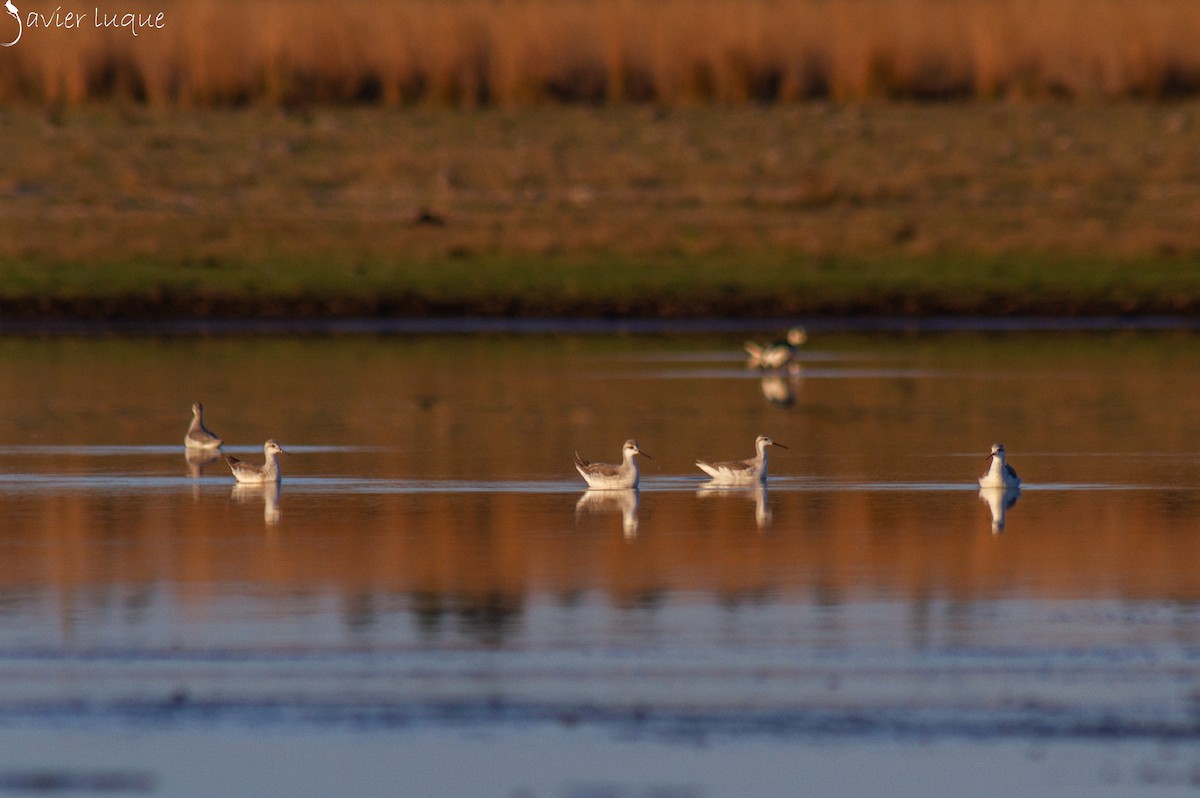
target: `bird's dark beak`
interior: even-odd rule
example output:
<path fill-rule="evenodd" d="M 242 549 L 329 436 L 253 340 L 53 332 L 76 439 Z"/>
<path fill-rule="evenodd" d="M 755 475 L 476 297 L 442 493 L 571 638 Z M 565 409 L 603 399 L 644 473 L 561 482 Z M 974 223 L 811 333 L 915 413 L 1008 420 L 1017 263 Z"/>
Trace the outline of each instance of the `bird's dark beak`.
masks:
<path fill-rule="evenodd" d="M 646 457 L 648 459 L 653 459 L 649 454 L 639 449 L 637 453 L 642 456 Z"/>
<path fill-rule="evenodd" d="M 773 442 L 771 444 L 780 448 L 788 449 L 789 448 L 784 445 L 779 443 Z"/>

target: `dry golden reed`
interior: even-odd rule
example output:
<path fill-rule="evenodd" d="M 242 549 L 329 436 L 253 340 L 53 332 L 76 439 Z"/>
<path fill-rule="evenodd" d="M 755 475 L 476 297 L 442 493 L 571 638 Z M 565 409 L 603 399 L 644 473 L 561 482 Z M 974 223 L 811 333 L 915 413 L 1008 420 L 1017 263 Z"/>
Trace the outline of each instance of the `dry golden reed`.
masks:
<path fill-rule="evenodd" d="M 158 106 L 330 103 L 515 107 L 551 103 L 654 103 L 672 106 L 705 103 L 791 102 L 809 99 L 1054 97 L 1081 98 L 1167 97 L 1200 93 L 1200 4 L 1192 0 L 425 0 L 317 2 L 313 0 L 164 0 L 156 6 L 138 1 L 135 10 L 163 10 L 164 27 L 133 35 L 126 29 L 27 27 L 19 44 L 0 53 L 0 101 L 63 103 L 121 98 Z M 10 37 L 16 21 L 0 13 L 0 38 Z"/>

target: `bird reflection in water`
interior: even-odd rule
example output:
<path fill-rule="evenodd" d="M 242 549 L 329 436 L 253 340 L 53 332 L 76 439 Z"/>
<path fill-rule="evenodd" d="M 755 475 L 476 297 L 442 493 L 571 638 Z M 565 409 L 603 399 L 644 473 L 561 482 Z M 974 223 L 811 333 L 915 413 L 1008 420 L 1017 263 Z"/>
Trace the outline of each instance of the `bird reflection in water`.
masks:
<path fill-rule="evenodd" d="M 980 501 L 988 505 L 992 518 L 991 529 L 993 533 L 999 533 L 1004 531 L 1006 519 L 1006 513 L 1019 499 L 1021 492 L 1019 487 L 985 487 L 980 489 L 979 494 Z"/>
<path fill-rule="evenodd" d="M 266 525 L 272 526 L 280 522 L 282 515 L 280 504 L 280 484 L 276 482 L 264 483 L 237 483 L 232 488 L 231 499 L 237 504 L 254 504 L 261 499 L 264 509 L 264 521 Z"/>
<path fill-rule="evenodd" d="M 639 493 L 636 489 L 616 490 L 588 489 L 582 495 L 576 505 L 576 519 L 583 513 L 601 514 L 620 513 L 622 517 L 622 528 L 625 539 L 631 539 L 637 536 L 639 528 L 638 513 Z"/>
<path fill-rule="evenodd" d="M 185 460 L 187 464 L 189 476 L 193 478 L 198 478 L 202 477 L 207 466 L 216 461 L 221 457 L 221 451 L 214 449 L 185 448 Z"/>
<path fill-rule="evenodd" d="M 800 380 L 801 367 L 796 364 L 783 371 L 775 371 L 764 373 L 761 379 L 761 388 L 764 398 L 773 405 L 781 407 L 791 407 L 796 401 Z"/>
<path fill-rule="evenodd" d="M 697 492 L 698 497 L 705 498 L 715 496 L 727 496 L 740 497 L 754 502 L 755 508 L 755 520 L 758 528 L 763 529 L 771 525 L 773 514 L 768 502 L 768 492 L 765 483 L 756 483 L 752 486 L 732 486 L 711 480 L 701 485 Z"/>

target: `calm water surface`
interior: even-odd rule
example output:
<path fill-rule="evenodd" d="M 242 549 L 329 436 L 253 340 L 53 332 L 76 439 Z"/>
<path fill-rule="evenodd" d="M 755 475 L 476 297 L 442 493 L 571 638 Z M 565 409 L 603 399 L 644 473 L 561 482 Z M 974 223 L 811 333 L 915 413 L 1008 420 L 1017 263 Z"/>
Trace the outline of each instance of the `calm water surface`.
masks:
<path fill-rule="evenodd" d="M 0 347 L 0 736 L 11 744 L 0 760 L 0 791 L 30 789 L 39 774 L 59 774 L 59 789 L 188 793 L 163 755 L 121 749 L 116 773 L 52 741 L 118 733 L 217 745 L 261 732 L 319 747 L 438 744 L 477 757 L 481 738 L 529 739 L 581 764 L 608 745 L 663 751 L 664 762 L 701 742 L 719 753 L 665 775 L 647 767 L 607 778 L 566 770 L 543 783 L 524 765 L 485 783 L 489 795 L 724 795 L 722 755 L 796 757 L 815 746 L 896 755 L 888 746 L 937 746 L 1043 744 L 1082 748 L 1079 788 L 1194 787 L 1200 774 L 1200 637 L 1200 336 L 1168 333 L 960 334 L 814 335 L 798 372 L 767 376 L 745 369 L 739 335 L 441 336 L 219 339 L 3 339 Z M 231 454 L 255 460 L 268 436 L 288 450 L 281 489 L 235 488 L 225 463 L 186 457 L 181 443 L 195 399 Z M 790 448 L 772 450 L 768 489 L 711 490 L 692 460 L 749 457 L 761 431 Z M 647 451 L 640 492 L 588 493 L 571 466 L 572 453 L 611 463 L 631 436 Z M 1018 496 L 982 496 L 975 482 L 998 439 L 1026 483 Z M 750 794 L 777 794 L 754 768 L 739 784 Z M 1136 752 L 1113 766 L 1115 745 Z"/>

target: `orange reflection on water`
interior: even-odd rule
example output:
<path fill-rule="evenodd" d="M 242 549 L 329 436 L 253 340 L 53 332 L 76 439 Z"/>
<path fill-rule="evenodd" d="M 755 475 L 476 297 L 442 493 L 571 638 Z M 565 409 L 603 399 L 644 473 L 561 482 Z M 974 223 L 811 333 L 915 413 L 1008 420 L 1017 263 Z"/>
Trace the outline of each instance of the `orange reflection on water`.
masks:
<path fill-rule="evenodd" d="M 1200 465 L 1192 458 L 1200 409 L 1200 340 L 1177 335 L 1077 336 L 814 336 L 788 407 L 763 398 L 760 375 L 745 370 L 740 337 L 446 337 L 314 339 L 8 340 L 0 342 L 0 442 L 64 447 L 39 459 L 19 454 L 0 456 L 0 475 L 125 475 L 132 484 L 92 489 L 10 490 L 0 495 L 0 591 L 10 597 L 131 586 L 167 590 L 197 611 L 235 590 L 339 596 L 409 595 L 481 606 L 519 604 L 532 595 L 572 598 L 591 591 L 624 606 L 667 593 L 822 602 L 1011 596 L 1194 600 L 1200 592 L 1197 573 Z M 258 457 L 267 436 L 300 453 L 286 459 L 280 496 L 234 495 L 222 463 L 208 464 L 198 480 L 182 457 L 182 437 L 196 399 L 203 399 L 212 430 Z M 584 489 L 571 468 L 571 452 L 610 462 L 631 435 L 652 451 L 636 506 L 579 506 Z M 747 457 L 760 431 L 790 447 L 772 457 L 773 486 L 760 503 L 750 491 L 702 495 L 693 459 Z M 1028 486 L 998 533 L 973 484 L 991 442 L 1002 438 Z M 98 457 L 73 449 L 88 446 L 168 446 L 171 456 Z M 187 488 L 140 490 L 136 481 L 146 474 L 193 480 Z M 473 479 L 483 487 L 466 493 L 437 487 Z M 505 488 L 520 481 L 553 486 L 543 492 Z M 389 492 L 386 486 L 418 480 L 427 488 Z M 384 488 L 356 493 L 359 478 Z"/>
<path fill-rule="evenodd" d="M 0 544 L 0 592 L 13 597 L 50 590 L 64 594 L 113 587 L 158 586 L 176 592 L 185 603 L 202 605 L 234 590 L 286 594 L 411 594 L 448 597 L 465 604 L 501 595 L 518 604 L 533 594 L 567 597 L 593 591 L 622 606 L 658 594 L 698 593 L 724 599 L 760 596 L 825 603 L 875 599 L 910 601 L 933 597 L 967 601 L 1008 596 L 1039 598 L 1112 598 L 1189 601 L 1200 597 L 1200 538 L 1194 531 L 1200 498 L 1188 491 L 1027 491 L 1011 510 L 1005 532 L 992 533 L 989 512 L 973 491 L 774 490 L 766 494 L 772 521 L 760 526 L 751 492 L 701 497 L 685 491 L 643 491 L 637 506 L 638 533 L 626 535 L 620 510 L 576 515 L 576 493 L 498 493 L 369 495 L 290 492 L 285 485 L 279 498 L 279 523 L 265 523 L 261 504 L 236 502 L 208 486 L 200 495 L 27 497 L 2 503 L 6 513 Z"/>

